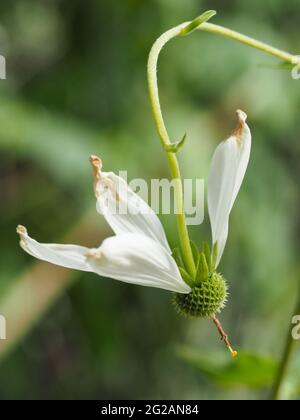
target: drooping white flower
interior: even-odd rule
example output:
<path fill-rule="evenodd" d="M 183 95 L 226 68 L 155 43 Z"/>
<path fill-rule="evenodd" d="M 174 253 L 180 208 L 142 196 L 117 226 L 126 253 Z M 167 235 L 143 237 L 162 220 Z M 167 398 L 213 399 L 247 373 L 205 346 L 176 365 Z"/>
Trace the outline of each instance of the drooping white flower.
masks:
<path fill-rule="evenodd" d="M 243 111 L 237 110 L 238 121 L 238 125 L 232 134 L 216 148 L 212 161 L 208 183 L 208 206 L 212 235 L 212 243 L 218 245 L 218 253 L 216 265 L 218 265 L 222 256 L 226 243 L 228 235 L 229 219 L 230 213 L 240 188 L 249 162 L 251 147 L 251 132 L 246 122 L 247 116 Z"/>
<path fill-rule="evenodd" d="M 76 245 L 41 244 L 29 236 L 25 227 L 19 225 L 16 230 L 20 236 L 20 245 L 28 253 L 37 258 L 51 263 L 69 268 L 96 273 L 103 276 L 129 283 L 160 288 L 180 293 L 189 293 L 191 289 L 183 280 L 171 253 L 163 228 L 159 219 L 153 211 L 138 195 L 133 192 L 124 180 L 111 172 L 107 173 L 101 171 L 102 167 L 101 160 L 95 156 L 91 156 L 90 160 L 93 167 L 95 178 L 95 192 L 97 200 L 97 209 L 105 218 L 114 232 L 115 236 L 105 239 L 99 248 L 93 249 Z"/>

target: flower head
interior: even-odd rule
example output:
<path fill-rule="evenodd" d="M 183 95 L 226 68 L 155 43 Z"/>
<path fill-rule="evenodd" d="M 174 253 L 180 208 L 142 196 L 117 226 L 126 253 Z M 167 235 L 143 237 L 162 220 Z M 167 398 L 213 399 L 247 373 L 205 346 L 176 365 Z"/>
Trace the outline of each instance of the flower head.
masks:
<path fill-rule="evenodd" d="M 40 243 L 29 236 L 26 228 L 20 225 L 17 227 L 21 247 L 32 256 L 51 263 L 69 268 L 97 273 L 102 276 L 116 279 L 124 282 L 165 289 L 182 294 L 190 294 L 189 298 L 176 298 L 177 306 L 181 312 L 191 316 L 208 316 L 222 308 L 226 302 L 227 287 L 221 275 L 215 272 L 222 255 L 228 235 L 229 216 L 244 177 L 250 154 L 251 142 L 251 134 L 246 122 L 246 114 L 237 110 L 238 125 L 232 134 L 218 146 L 213 156 L 208 184 L 208 207 L 211 224 L 213 249 L 218 249 L 218 254 L 212 256 L 209 247 L 205 247 L 203 252 L 196 252 L 195 259 L 196 271 L 194 277 L 187 272 L 183 264 L 179 263 L 173 257 L 162 225 L 158 217 L 148 204 L 131 189 L 125 181 L 114 173 L 102 171 L 102 160 L 93 154 L 90 158 L 94 176 L 94 188 L 96 199 L 96 209 L 107 221 L 115 235 L 104 240 L 98 248 L 90 249 L 84 246 Z"/>
<path fill-rule="evenodd" d="M 39 259 L 68 268 L 91 272 L 128 283 L 164 289 L 174 292 L 174 304 L 179 312 L 189 317 L 204 317 L 211 316 L 232 355 L 236 356 L 215 314 L 223 308 L 227 300 L 227 283 L 216 270 L 224 250 L 228 235 L 229 216 L 243 180 L 249 160 L 251 145 L 251 134 L 246 122 L 246 113 L 237 110 L 238 125 L 231 135 L 216 148 L 212 161 L 208 182 L 208 206 L 212 235 L 212 247 L 205 243 L 202 252 L 191 242 L 192 258 L 195 269 L 191 272 L 184 263 L 179 250 L 171 252 L 163 227 L 158 217 L 148 204 L 131 189 L 125 181 L 114 173 L 102 171 L 102 160 L 93 154 L 90 158 L 94 176 L 94 188 L 96 199 L 96 210 L 104 217 L 115 234 L 111 237 L 105 239 L 99 247 L 91 249 L 83 246 L 73 245 L 40 243 L 29 236 L 26 227 L 19 225 L 16 232 L 20 235 L 20 245 L 29 254 Z"/>

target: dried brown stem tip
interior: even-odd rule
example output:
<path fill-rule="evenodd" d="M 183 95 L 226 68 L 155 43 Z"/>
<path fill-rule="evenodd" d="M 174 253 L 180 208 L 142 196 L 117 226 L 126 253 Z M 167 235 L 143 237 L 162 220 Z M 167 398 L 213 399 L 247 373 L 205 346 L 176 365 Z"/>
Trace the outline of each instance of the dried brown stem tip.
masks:
<path fill-rule="evenodd" d="M 225 343 L 231 354 L 233 358 L 237 357 L 238 353 L 234 350 L 233 349 L 228 339 L 228 336 L 224 331 L 220 322 L 216 317 L 214 313 L 211 317 L 212 320 L 216 326 L 220 334 L 221 338 Z"/>

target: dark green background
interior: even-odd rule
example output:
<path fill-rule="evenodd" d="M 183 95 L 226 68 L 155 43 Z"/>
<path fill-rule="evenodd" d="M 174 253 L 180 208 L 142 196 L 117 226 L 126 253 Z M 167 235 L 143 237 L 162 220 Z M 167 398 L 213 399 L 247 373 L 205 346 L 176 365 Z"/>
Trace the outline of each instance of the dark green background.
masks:
<path fill-rule="evenodd" d="M 18 223 L 26 225 L 37 240 L 56 243 L 81 220 L 82 215 L 91 209 L 100 240 L 109 233 L 101 217 L 95 214 L 91 174 L 87 158 L 92 152 L 101 155 L 107 170 L 128 170 L 128 176 L 149 179 L 168 176 L 168 168 L 154 128 L 147 95 L 146 72 L 147 55 L 154 40 L 168 28 L 195 17 L 207 9 L 216 9 L 219 13 L 212 21 L 252 36 L 293 53 L 300 54 L 299 1 L 269 0 L 210 1 L 132 0 L 99 1 L 67 0 L 14 0 L 0 2 L 0 52 L 7 58 L 7 79 L 0 81 L 0 230 L 1 234 L 0 303 L 8 299 L 13 286 L 35 262 L 19 248 L 15 228 Z M 299 273 L 299 202 L 300 148 L 299 127 L 300 81 L 293 80 L 288 70 L 277 69 L 278 60 L 236 43 L 204 32 L 197 32 L 188 37 L 174 40 L 164 51 L 160 62 L 159 79 L 163 107 L 172 138 L 177 141 L 187 131 L 187 142 L 179 157 L 184 177 L 206 177 L 214 148 L 235 125 L 235 109 L 240 108 L 246 111 L 253 136 L 253 150 L 247 176 L 231 217 L 230 235 L 221 268 L 230 285 L 230 300 L 221 318 L 236 347 L 265 356 L 279 357 L 291 318 Z M 181 358 L 177 348 L 184 346 L 216 359 L 228 356 L 210 320 L 188 321 L 179 317 L 171 307 L 171 294 L 163 291 L 127 285 L 93 275 L 72 272 L 74 283 L 63 290 L 26 337 L 15 345 L 0 363 L 0 398 L 184 398 L 260 398 L 266 396 L 266 389 L 252 390 L 242 385 L 220 387 Z M 192 238 L 199 244 L 211 237 L 207 217 L 203 226 L 190 228 Z M 172 245 L 177 243 L 174 217 L 162 218 Z M 12 311 L 28 304 L 28 295 L 11 302 Z M 78 237 L 78 243 L 96 246 L 95 239 Z M 292 374 L 287 384 L 287 390 L 295 389 Z"/>

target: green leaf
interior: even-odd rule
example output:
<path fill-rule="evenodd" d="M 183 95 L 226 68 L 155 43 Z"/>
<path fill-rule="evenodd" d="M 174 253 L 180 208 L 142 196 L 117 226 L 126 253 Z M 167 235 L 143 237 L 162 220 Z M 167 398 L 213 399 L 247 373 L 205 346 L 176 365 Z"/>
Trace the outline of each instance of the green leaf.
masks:
<path fill-rule="evenodd" d="M 169 145 L 166 145 L 165 148 L 166 152 L 171 153 L 177 153 L 183 146 L 185 142 L 186 138 L 186 133 L 185 133 L 181 140 L 177 142 L 173 143 Z"/>
<path fill-rule="evenodd" d="M 184 267 L 184 265 L 180 250 L 177 246 L 176 248 L 173 249 L 172 256 L 174 259 L 178 267 Z"/>
<path fill-rule="evenodd" d="M 187 272 L 183 267 L 179 267 L 179 270 L 181 275 L 183 279 L 189 286 L 193 287 L 194 283 L 194 281 L 192 277 Z"/>
<path fill-rule="evenodd" d="M 185 27 L 181 30 L 181 35 L 187 35 L 194 31 L 195 30 L 203 23 L 209 20 L 214 16 L 215 16 L 217 12 L 214 10 L 210 10 L 206 11 L 198 17 L 196 18 Z"/>
<path fill-rule="evenodd" d="M 199 250 L 195 242 L 191 241 L 190 242 L 190 243 L 192 251 L 193 257 L 196 267 L 197 267 L 199 260 Z"/>
<path fill-rule="evenodd" d="M 199 261 L 197 269 L 196 278 L 196 283 L 200 283 L 207 279 L 209 275 L 209 271 L 207 263 L 206 258 L 203 252 L 201 253 L 200 254 Z"/>
<path fill-rule="evenodd" d="M 210 247 L 208 243 L 209 242 L 204 242 L 203 247 L 203 251 L 206 258 L 206 260 L 208 267 L 209 271 L 212 271 L 212 265 L 211 252 Z"/>
<path fill-rule="evenodd" d="M 209 354 L 204 355 L 192 349 L 186 348 L 180 348 L 177 353 L 179 357 L 188 363 L 197 370 L 219 386 L 228 387 L 241 387 L 258 389 L 266 387 L 272 384 L 277 368 L 277 362 L 273 359 L 269 357 L 265 357 L 249 352 L 241 351 L 236 359 L 229 358 L 226 353 L 222 354 L 221 353 Z"/>

